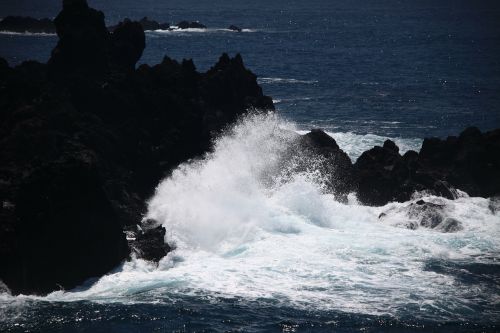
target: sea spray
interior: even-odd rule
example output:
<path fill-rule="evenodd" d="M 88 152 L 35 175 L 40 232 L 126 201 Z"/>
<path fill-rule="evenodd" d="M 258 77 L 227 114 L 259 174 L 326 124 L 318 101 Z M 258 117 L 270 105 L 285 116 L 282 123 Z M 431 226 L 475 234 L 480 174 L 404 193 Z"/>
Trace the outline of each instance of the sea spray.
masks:
<path fill-rule="evenodd" d="M 214 151 L 201 159 L 183 164 L 159 185 L 149 204 L 147 218 L 154 218 L 167 229 L 166 241 L 176 244 L 176 248 L 156 266 L 140 260 L 128 262 L 100 280 L 69 292 L 59 291 L 42 298 L 19 296 L 15 300 L 67 302 L 84 300 L 100 303 L 182 303 L 188 297 L 217 303 L 216 299 L 236 299 L 251 304 L 319 311 L 334 311 L 438 321 L 474 319 L 479 312 L 486 318 L 498 318 L 499 284 L 497 259 L 500 253 L 500 216 L 489 209 L 489 199 L 462 197 L 454 201 L 440 199 L 448 215 L 462 222 L 463 229 L 453 233 L 445 233 L 426 228 L 408 230 L 401 221 L 405 216 L 401 213 L 386 219 L 378 219 L 382 212 L 399 209 L 409 203 L 391 203 L 383 207 L 368 207 L 357 204 L 353 196 L 348 204 L 340 203 L 322 187 L 320 172 L 308 171 L 291 174 L 280 169 L 282 158 L 296 137 L 294 125 L 283 121 L 276 114 L 248 116 L 214 142 Z M 435 201 L 439 199 L 426 196 L 420 199 Z M 12 302 L 13 297 L 4 296 L 6 302 Z"/>

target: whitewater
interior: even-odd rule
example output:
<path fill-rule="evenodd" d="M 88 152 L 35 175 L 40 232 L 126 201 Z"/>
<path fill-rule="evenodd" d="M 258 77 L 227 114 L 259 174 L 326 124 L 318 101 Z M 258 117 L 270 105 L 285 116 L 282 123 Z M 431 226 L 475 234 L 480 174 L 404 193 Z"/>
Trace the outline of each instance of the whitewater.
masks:
<path fill-rule="evenodd" d="M 170 304 L 183 301 L 187 297 L 211 302 L 217 299 L 237 300 L 260 306 L 282 307 L 319 312 L 329 311 L 434 321 L 438 322 L 479 320 L 495 323 L 500 316 L 500 280 L 498 259 L 500 252 L 500 214 L 490 209 L 490 199 L 470 197 L 463 193 L 459 199 L 452 200 L 417 194 L 414 201 L 420 198 L 445 205 L 446 215 L 461 222 L 464 229 L 451 233 L 421 227 L 414 230 L 407 229 L 408 217 L 398 212 L 380 220 L 380 213 L 404 208 L 409 203 L 390 203 L 383 207 L 369 207 L 358 204 L 355 193 L 349 195 L 349 203 L 339 203 L 323 184 L 323 175 L 317 170 L 298 171 L 282 164 L 284 154 L 289 154 L 292 141 L 304 130 L 274 114 L 248 115 L 214 141 L 214 150 L 202 158 L 182 164 L 160 183 L 149 203 L 145 219 L 155 219 L 167 229 L 166 241 L 175 247 L 157 266 L 141 260 L 133 259 L 97 281 L 91 281 L 75 290 L 54 292 L 44 297 L 0 294 L 0 321 L 8 322 L 27 314 L 31 307 L 41 302 L 64 304 L 83 301 L 98 304 Z M 350 133 L 330 133 L 353 159 L 364 149 L 382 142 L 383 137 Z M 418 149 L 421 139 L 398 139 L 405 149 Z"/>

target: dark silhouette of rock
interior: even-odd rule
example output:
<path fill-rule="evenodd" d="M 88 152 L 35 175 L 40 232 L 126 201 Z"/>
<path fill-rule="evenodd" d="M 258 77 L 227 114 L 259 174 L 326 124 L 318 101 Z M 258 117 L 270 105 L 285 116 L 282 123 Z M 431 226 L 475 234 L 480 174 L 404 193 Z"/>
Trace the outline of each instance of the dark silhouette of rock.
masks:
<path fill-rule="evenodd" d="M 464 191 L 473 196 L 483 196 L 488 197 L 496 195 L 500 192 L 500 129 L 495 130 L 490 132 L 482 133 L 476 127 L 470 127 L 465 130 L 457 137 L 449 137 L 444 140 L 433 138 L 424 140 L 419 156 L 419 161 L 424 171 L 432 175 L 436 178 L 446 181 L 454 187 Z"/>
<path fill-rule="evenodd" d="M 410 200 L 415 192 L 427 191 L 428 193 L 437 195 L 452 199 L 457 197 L 456 190 L 444 180 L 424 170 L 421 164 L 419 154 L 412 151 L 407 152 L 403 157 L 399 153 L 399 149 L 394 142 L 390 140 L 386 140 L 382 148 L 378 146 L 366 151 L 359 157 L 354 166 L 355 166 L 358 182 L 358 198 L 363 204 L 380 206 L 392 201 L 404 202 Z"/>
<path fill-rule="evenodd" d="M 54 23 L 49 18 L 38 19 L 30 17 L 11 16 L 7 16 L 0 21 L 0 31 L 5 31 L 21 33 L 29 32 L 30 33 L 55 33 L 56 31 Z"/>
<path fill-rule="evenodd" d="M 144 31 L 165 30 L 171 30 L 170 24 L 168 23 L 159 23 L 158 21 L 152 20 L 147 17 L 143 17 L 142 19 L 138 21 Z M 108 29 L 110 32 L 114 32 L 115 30 L 119 25 L 115 25 L 113 26 L 109 26 Z M 126 18 L 125 17 L 124 22 L 128 22 L 133 20 Z"/>
<path fill-rule="evenodd" d="M 112 34 L 111 37 L 111 63 L 124 70 L 131 71 L 135 69 L 135 65 L 142 55 L 145 45 L 145 36 L 141 24 L 137 22 L 128 21 L 119 24 Z"/>
<path fill-rule="evenodd" d="M 131 247 L 139 258 L 150 261 L 157 262 L 171 251 L 171 247 L 165 242 L 165 237 L 166 229 L 153 220 L 145 220 L 134 234 L 134 237 L 131 242 Z"/>
<path fill-rule="evenodd" d="M 227 28 L 230 30 L 240 32 L 243 30 L 237 26 L 233 25 L 231 25 Z"/>
<path fill-rule="evenodd" d="M 49 61 L 49 68 L 53 76 L 66 77 L 76 76 L 94 78 L 103 76 L 108 68 L 109 41 L 110 37 L 104 22 L 104 14 L 88 6 L 85 0 L 63 0 L 63 9 L 54 20 L 54 22 L 59 39 L 58 43 L 52 52 L 52 55 Z"/>
<path fill-rule="evenodd" d="M 351 161 L 347 154 L 339 148 L 335 140 L 323 131 L 319 129 L 314 129 L 299 138 L 300 151 L 305 152 L 306 156 L 301 157 L 308 165 L 320 170 L 326 176 L 325 183 L 330 191 L 336 195 L 337 200 L 346 201 L 347 194 L 355 191 L 357 182 L 355 176 L 355 171 Z M 296 157 L 297 150 L 293 148 L 294 153 Z M 314 160 L 314 164 L 309 162 Z"/>
<path fill-rule="evenodd" d="M 407 181 L 411 179 L 412 171 L 401 155 L 394 142 L 387 140 L 382 147 L 377 146 L 363 153 L 357 160 L 354 166 L 356 170 L 358 181 L 358 198 L 362 203 L 372 205 L 383 205 L 391 201 L 407 201 L 415 190 L 419 190 L 412 183 Z"/>
<path fill-rule="evenodd" d="M 66 1 L 55 22 L 60 39 L 47 66 L 31 60 L 11 69 L 4 60 L 0 59 L 0 236 L 0 277 L 13 293 L 44 293 L 61 288 L 70 289 L 89 278 L 101 276 L 128 258 L 130 252 L 123 230 L 135 230 L 145 211 L 145 204 L 159 181 L 181 162 L 200 156 L 210 150 L 212 137 L 249 108 L 274 108 L 271 99 L 263 95 L 254 74 L 245 68 L 240 55 L 233 58 L 224 55 L 219 63 L 206 73 L 199 73 L 191 60 L 176 61 L 166 57 L 159 65 L 134 67 L 144 48 L 144 31 L 138 22 L 123 22 L 111 34 L 105 27 L 103 13 L 88 7 L 85 1 Z M 133 247 L 147 260 L 158 260 L 171 249 L 163 240 L 164 228 L 143 224 Z"/>
<path fill-rule="evenodd" d="M 204 29 L 208 28 L 204 25 L 198 22 L 194 22 L 182 21 L 178 23 L 177 24 L 176 26 L 180 29 L 190 29 L 194 28 L 199 29 Z"/>
<path fill-rule="evenodd" d="M 139 21 L 139 22 L 142 27 L 145 31 L 160 30 L 166 30 L 170 29 L 170 24 L 168 23 L 160 23 L 154 20 L 149 20 L 146 16 Z"/>

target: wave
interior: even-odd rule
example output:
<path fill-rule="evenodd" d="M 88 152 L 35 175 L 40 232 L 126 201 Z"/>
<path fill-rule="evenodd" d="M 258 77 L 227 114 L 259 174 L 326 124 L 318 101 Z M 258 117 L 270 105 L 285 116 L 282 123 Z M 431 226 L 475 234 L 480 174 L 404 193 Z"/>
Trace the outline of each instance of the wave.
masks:
<path fill-rule="evenodd" d="M 145 32 L 148 34 L 178 34 L 201 33 L 241 33 L 241 32 L 246 33 L 251 33 L 259 31 L 255 29 L 243 29 L 239 32 L 229 29 L 225 28 L 191 28 L 183 29 L 171 27 L 174 29 L 164 30 L 159 29 L 157 30 L 146 30 Z"/>
<path fill-rule="evenodd" d="M 4 31 L 0 31 L 0 34 L 6 35 L 23 36 L 55 36 L 58 34 L 54 33 L 41 33 L 27 32 L 29 31 L 23 32 Z"/>
<path fill-rule="evenodd" d="M 148 204 L 147 218 L 158 220 L 167 230 L 166 241 L 176 245 L 176 250 L 160 261 L 158 267 L 140 260 L 128 262 L 96 283 L 68 292 L 59 291 L 42 298 L 22 296 L 15 298 L 17 303 L 27 299 L 62 302 L 84 300 L 96 302 L 145 303 L 165 302 L 170 303 L 185 296 L 204 297 L 243 298 L 257 302 L 271 300 L 274 306 L 290 306 L 302 309 L 331 310 L 397 317 L 403 309 L 409 310 L 415 318 L 429 318 L 437 320 L 462 319 L 482 312 L 482 316 L 498 318 L 498 277 L 473 288 L 456 275 L 470 264 L 498 265 L 494 260 L 500 253 L 500 215 L 494 215 L 488 208 L 488 199 L 463 197 L 453 201 L 439 198 L 446 208 L 449 216 L 462 222 L 463 229 L 455 233 L 444 233 L 424 228 L 409 230 L 399 223 L 404 216 L 399 214 L 390 219 L 378 219 L 382 211 L 402 209 L 407 203 L 391 203 L 383 207 L 359 206 L 354 195 L 350 195 L 348 204 L 338 203 L 333 195 L 324 191 L 321 175 L 314 171 L 289 173 L 281 168 L 280 161 L 296 137 L 297 127 L 274 114 L 248 116 L 214 142 L 214 151 L 202 159 L 183 164 L 160 183 Z M 331 133 L 341 138 L 339 145 L 349 153 L 358 148 L 360 138 L 350 133 Z M 12 302 L 12 298 L 2 295 L 3 302 Z M 438 198 L 423 197 L 432 201 Z"/>
<path fill-rule="evenodd" d="M 319 82 L 316 80 L 302 80 L 290 78 L 267 77 L 261 77 L 263 78 L 258 78 L 258 82 L 260 83 L 275 84 L 273 83 L 280 84 L 285 83 L 292 84 L 314 84 Z"/>

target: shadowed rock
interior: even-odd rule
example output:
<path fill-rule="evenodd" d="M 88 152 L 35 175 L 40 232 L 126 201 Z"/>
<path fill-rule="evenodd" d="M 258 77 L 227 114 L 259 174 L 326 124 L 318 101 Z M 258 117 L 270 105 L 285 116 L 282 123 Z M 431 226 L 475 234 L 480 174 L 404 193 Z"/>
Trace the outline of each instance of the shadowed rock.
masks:
<path fill-rule="evenodd" d="M 104 27 L 104 14 L 87 6 L 86 1 L 66 0 L 60 13 L 55 20 L 59 41 L 47 65 L 30 60 L 12 69 L 0 58 L 0 231 L 0 277 L 14 294 L 23 293 L 43 294 L 54 290 L 73 288 L 88 278 L 101 276 L 128 258 L 130 251 L 123 231 L 132 229 L 142 220 L 147 200 L 160 180 L 181 162 L 200 156 L 210 150 L 212 137 L 249 108 L 273 107 L 271 99 L 263 95 L 254 74 L 245 68 L 240 55 L 233 58 L 226 56 L 208 73 L 199 73 L 191 60 L 176 61 L 166 57 L 163 62 L 154 66 L 144 65 L 134 68 L 144 49 L 144 33 L 140 23 L 128 21 L 120 24 L 112 34 Z M 157 261 L 171 249 L 164 241 L 164 228 L 155 226 L 137 234 L 135 247 L 146 260 Z"/>

